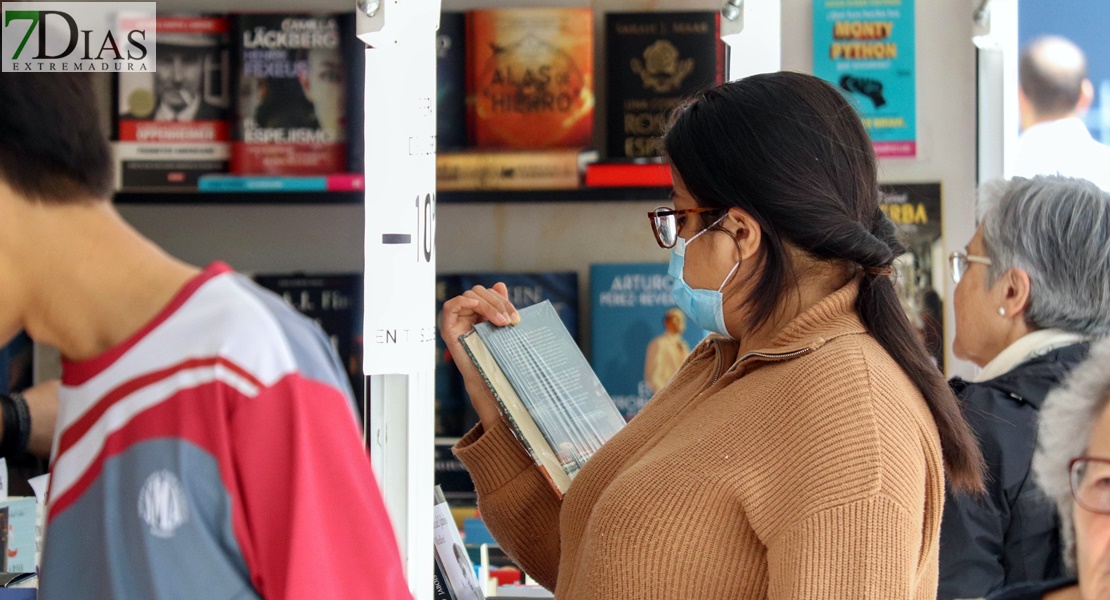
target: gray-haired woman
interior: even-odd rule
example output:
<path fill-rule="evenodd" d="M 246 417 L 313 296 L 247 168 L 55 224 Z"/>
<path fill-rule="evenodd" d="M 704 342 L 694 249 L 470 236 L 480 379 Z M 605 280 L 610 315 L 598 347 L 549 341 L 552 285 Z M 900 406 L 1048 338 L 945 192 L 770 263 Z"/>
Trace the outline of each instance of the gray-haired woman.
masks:
<path fill-rule="evenodd" d="M 956 329 L 953 353 L 983 368 L 971 382 L 956 378 L 951 383 L 980 442 L 988 470 L 987 493 L 981 498 L 948 494 L 941 529 L 939 599 L 978 598 L 1018 582 L 1049 580 L 1062 575 L 1056 510 L 1044 500 L 1028 476 L 1036 441 L 1036 423 L 1045 396 L 1086 356 L 1089 340 L 1110 333 L 1110 195 L 1084 180 L 1054 176 L 996 182 L 986 185 L 980 194 L 980 226 L 964 251 L 953 253 L 950 261 L 955 282 Z"/>
<path fill-rule="evenodd" d="M 1049 394 L 1041 412 L 1038 449 L 1033 460 L 1033 474 L 1042 489 L 1055 505 L 1060 515 L 1064 558 L 1072 574 L 1064 579 L 1010 589 L 993 596 L 990 600 L 1094 600 L 1110 597 L 1110 409 L 1110 338 L 1096 344 L 1085 362 L 1075 369 L 1065 385 Z"/>

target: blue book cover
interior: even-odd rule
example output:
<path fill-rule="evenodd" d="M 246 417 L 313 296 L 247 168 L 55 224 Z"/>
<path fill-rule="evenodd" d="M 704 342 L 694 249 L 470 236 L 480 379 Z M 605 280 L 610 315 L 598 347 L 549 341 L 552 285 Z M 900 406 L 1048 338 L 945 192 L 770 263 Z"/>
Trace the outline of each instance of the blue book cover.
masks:
<path fill-rule="evenodd" d="M 609 263 L 590 265 L 591 336 L 591 365 L 611 397 L 626 419 L 631 419 L 670 378 L 692 348 L 705 337 L 705 332 L 687 323 L 685 316 L 675 306 L 672 293 L 673 279 L 668 275 L 666 263 Z"/>
<path fill-rule="evenodd" d="M 491 287 L 498 282 L 504 282 L 509 290 L 510 300 L 518 309 L 547 300 L 551 302 L 561 320 L 577 341 L 579 337 L 578 314 L 578 278 L 576 272 L 550 272 L 516 273 L 486 272 L 478 273 L 444 274 L 437 276 L 437 323 L 443 303 L 476 285 Z M 443 437 L 460 437 L 477 423 L 477 415 L 473 410 L 464 389 L 461 377 L 443 341 L 437 335 L 436 382 L 436 435 Z"/>

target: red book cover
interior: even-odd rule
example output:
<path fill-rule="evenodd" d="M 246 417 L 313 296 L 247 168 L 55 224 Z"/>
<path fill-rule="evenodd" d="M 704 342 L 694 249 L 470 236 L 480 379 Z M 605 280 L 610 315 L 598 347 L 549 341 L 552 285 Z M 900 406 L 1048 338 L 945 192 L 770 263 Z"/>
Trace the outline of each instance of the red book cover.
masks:
<path fill-rule="evenodd" d="M 586 166 L 585 183 L 586 187 L 668 187 L 673 185 L 670 165 L 662 163 L 596 163 Z"/>
<path fill-rule="evenodd" d="M 593 14 L 590 8 L 528 8 L 524 9 L 491 9 L 471 11 L 467 16 L 467 79 L 470 137 L 474 147 L 529 149 L 591 146 L 595 100 L 593 65 Z"/>

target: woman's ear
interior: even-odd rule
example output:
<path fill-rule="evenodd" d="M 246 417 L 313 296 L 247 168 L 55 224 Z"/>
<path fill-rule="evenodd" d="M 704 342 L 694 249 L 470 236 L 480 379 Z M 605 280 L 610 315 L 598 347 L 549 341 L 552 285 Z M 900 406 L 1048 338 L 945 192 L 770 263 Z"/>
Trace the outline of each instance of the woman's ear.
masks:
<path fill-rule="evenodd" d="M 1031 286 L 1029 276 L 1024 270 L 1017 268 L 1009 268 L 994 285 L 1000 286 L 1001 300 L 1000 308 L 1004 309 L 1007 316 L 1012 315 L 1016 317 L 1022 316 L 1028 308 Z"/>
<path fill-rule="evenodd" d="M 762 239 L 762 229 L 758 222 L 747 212 L 742 209 L 734 207 L 728 210 L 727 217 L 722 223 L 733 235 L 740 252 L 740 260 L 744 261 L 749 259 L 759 251 Z"/>

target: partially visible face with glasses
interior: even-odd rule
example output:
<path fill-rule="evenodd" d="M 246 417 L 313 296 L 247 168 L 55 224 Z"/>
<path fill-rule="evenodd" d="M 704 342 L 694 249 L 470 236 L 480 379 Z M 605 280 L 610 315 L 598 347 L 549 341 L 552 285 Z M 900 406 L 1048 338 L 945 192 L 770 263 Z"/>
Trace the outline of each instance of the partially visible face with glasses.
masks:
<path fill-rule="evenodd" d="M 1110 598 L 1110 410 L 1104 409 L 1091 431 L 1088 447 L 1084 456 L 1073 460 L 1070 467 L 1073 501 L 1077 564 L 1081 594 L 1083 599 Z"/>
<path fill-rule="evenodd" d="M 964 250 L 950 254 L 948 265 L 952 277 L 956 284 L 953 306 L 956 324 L 953 346 L 953 353 L 959 358 L 973 362 L 981 367 L 985 365 L 1008 345 L 1005 338 L 1003 323 L 997 311 L 1002 299 L 995 297 L 997 291 L 987 285 L 987 270 L 991 260 L 987 257 L 981 227 L 973 236 Z"/>

